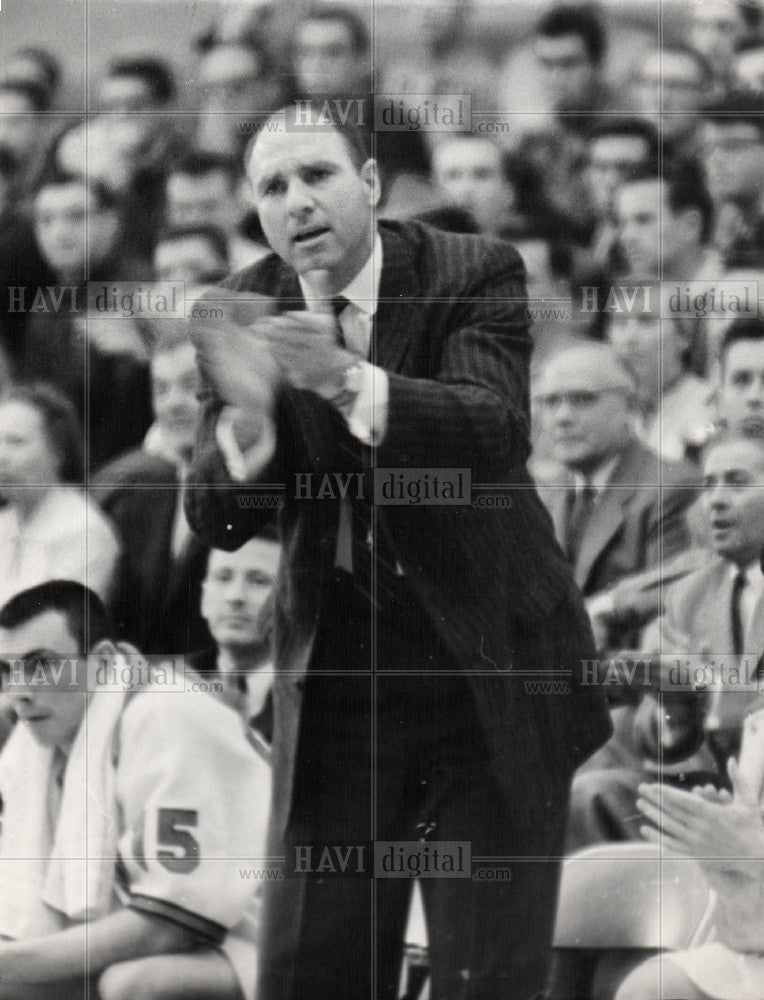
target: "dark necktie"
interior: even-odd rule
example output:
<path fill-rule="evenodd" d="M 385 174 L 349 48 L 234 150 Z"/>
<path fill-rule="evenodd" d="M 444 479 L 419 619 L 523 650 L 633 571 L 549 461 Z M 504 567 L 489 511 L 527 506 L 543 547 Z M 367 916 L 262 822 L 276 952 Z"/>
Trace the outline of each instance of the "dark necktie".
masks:
<path fill-rule="evenodd" d="M 733 646 L 733 651 L 736 656 L 742 655 L 744 648 L 745 633 L 742 615 L 741 598 L 747 583 L 747 577 L 745 571 L 739 570 L 734 579 L 731 597 L 730 615 Z"/>
<path fill-rule="evenodd" d="M 332 312 L 337 322 L 338 330 L 338 341 L 341 346 L 346 347 L 344 334 L 340 320 L 340 316 L 348 305 L 350 300 L 343 296 L 337 296 L 331 299 L 331 306 Z"/>
<path fill-rule="evenodd" d="M 399 576 L 396 562 L 377 525 L 373 524 L 373 509 L 369 498 L 350 503 L 352 525 L 351 530 L 352 572 L 355 586 L 365 599 L 374 599 L 377 605 L 388 604 L 395 598 L 395 584 Z M 338 326 L 338 339 L 341 346 L 348 347 L 340 319 L 345 309 L 350 303 L 343 295 L 331 299 L 331 307 Z M 363 447 L 354 438 L 350 449 L 367 469 L 369 464 L 365 459 Z M 371 486 L 371 477 L 367 475 L 367 493 Z M 343 516 L 341 512 L 341 534 Z M 340 547 L 345 543 L 339 541 Z"/>
<path fill-rule="evenodd" d="M 576 563 L 582 539 L 590 520 L 595 498 L 594 488 L 589 484 L 585 484 L 581 490 L 569 490 L 568 498 L 564 545 L 566 557 L 572 565 Z"/>

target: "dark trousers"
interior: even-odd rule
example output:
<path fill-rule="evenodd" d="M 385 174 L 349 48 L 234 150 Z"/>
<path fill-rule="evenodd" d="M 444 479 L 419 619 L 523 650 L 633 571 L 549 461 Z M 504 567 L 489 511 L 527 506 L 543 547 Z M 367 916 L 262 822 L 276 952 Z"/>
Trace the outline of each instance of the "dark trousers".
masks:
<path fill-rule="evenodd" d="M 371 841 L 469 842 L 473 876 L 420 879 L 428 931 L 433 1000 L 528 1000 L 543 986 L 550 943 L 565 822 L 567 782 L 538 792 L 550 796 L 557 821 L 540 831 L 523 822 L 523 801 L 509 802 L 497 781 L 466 680 L 404 588 L 399 601 L 372 621 L 370 607 L 355 599 L 348 583 L 338 576 L 306 681 L 292 817 L 285 842 L 286 879 L 269 887 L 271 898 L 266 910 L 266 943 L 262 958 L 260 1000 L 396 1000 L 413 878 L 371 878 Z M 310 846 L 312 867 L 324 856 L 325 871 L 296 872 L 296 859 L 306 859 L 305 846 Z M 365 871 L 357 871 L 357 851 L 346 850 L 365 846 Z M 344 874 L 336 870 L 342 856 L 352 858 Z M 267 925 L 282 920 L 282 929 Z"/>

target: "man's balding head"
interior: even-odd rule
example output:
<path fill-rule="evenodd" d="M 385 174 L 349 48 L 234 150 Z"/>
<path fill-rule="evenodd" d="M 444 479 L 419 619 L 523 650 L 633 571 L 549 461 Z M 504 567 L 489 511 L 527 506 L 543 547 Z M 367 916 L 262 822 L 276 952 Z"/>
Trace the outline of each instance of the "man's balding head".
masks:
<path fill-rule="evenodd" d="M 570 469 L 588 474 L 621 451 L 631 439 L 632 405 L 635 384 L 607 345 L 590 344 L 564 350 L 554 355 L 547 364 L 540 380 L 538 400 L 543 409 L 545 431 L 549 434 L 554 455 Z"/>

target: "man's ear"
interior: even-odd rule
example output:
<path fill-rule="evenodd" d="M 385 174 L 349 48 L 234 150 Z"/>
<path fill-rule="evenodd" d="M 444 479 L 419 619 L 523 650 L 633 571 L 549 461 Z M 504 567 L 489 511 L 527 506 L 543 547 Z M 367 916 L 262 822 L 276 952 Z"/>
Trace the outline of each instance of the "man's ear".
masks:
<path fill-rule="evenodd" d="M 371 207 L 377 207 L 381 197 L 381 181 L 379 169 L 377 162 L 374 158 L 368 158 L 362 166 L 359 172 L 361 178 L 367 188 L 368 194 L 368 200 Z"/>
<path fill-rule="evenodd" d="M 103 639 L 96 644 L 90 651 L 90 655 L 94 656 L 115 657 L 117 654 L 117 650 L 115 645 L 110 639 Z"/>

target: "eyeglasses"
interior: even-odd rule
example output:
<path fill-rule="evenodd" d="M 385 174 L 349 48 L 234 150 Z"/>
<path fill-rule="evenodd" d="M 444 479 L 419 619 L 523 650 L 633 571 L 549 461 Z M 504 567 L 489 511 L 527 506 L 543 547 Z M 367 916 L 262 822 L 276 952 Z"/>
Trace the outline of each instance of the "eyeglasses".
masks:
<path fill-rule="evenodd" d="M 583 410 L 593 407 L 605 396 L 615 393 L 622 393 L 626 391 L 618 386 L 597 391 L 591 390 L 575 390 L 538 395 L 534 397 L 534 402 L 548 409 L 556 409 L 565 402 L 573 410 Z"/>

